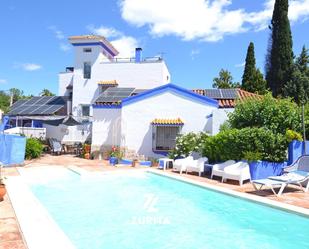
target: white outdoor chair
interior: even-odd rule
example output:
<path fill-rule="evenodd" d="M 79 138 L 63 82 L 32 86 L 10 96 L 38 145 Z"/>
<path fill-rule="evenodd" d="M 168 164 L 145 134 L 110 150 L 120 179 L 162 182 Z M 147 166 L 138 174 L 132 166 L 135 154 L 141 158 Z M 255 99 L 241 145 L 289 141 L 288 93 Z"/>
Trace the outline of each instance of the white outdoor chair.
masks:
<path fill-rule="evenodd" d="M 236 163 L 234 160 L 228 160 L 228 161 L 222 163 L 214 164 L 212 167 L 211 178 L 212 180 L 213 176 L 216 176 L 223 177 L 224 172 L 224 168 L 228 166 L 232 165 Z"/>
<path fill-rule="evenodd" d="M 186 170 L 187 165 L 188 165 L 193 162 L 193 158 L 192 156 L 188 156 L 188 157 L 181 159 L 176 159 L 174 162 L 173 167 L 173 171 L 179 171 L 181 175 L 182 173 L 182 172 Z"/>
<path fill-rule="evenodd" d="M 186 173 L 191 172 L 197 172 L 201 177 L 201 175 L 204 171 L 205 162 L 206 163 L 208 163 L 208 159 L 207 157 L 203 157 L 196 160 L 194 160 L 191 162 L 186 167 Z"/>
<path fill-rule="evenodd" d="M 223 182 L 227 179 L 238 180 L 240 184 L 240 186 L 242 186 L 244 181 L 247 180 L 251 180 L 249 165 L 247 162 L 243 162 L 241 161 L 229 166 L 224 168 L 224 173 L 222 178 L 222 182 Z"/>

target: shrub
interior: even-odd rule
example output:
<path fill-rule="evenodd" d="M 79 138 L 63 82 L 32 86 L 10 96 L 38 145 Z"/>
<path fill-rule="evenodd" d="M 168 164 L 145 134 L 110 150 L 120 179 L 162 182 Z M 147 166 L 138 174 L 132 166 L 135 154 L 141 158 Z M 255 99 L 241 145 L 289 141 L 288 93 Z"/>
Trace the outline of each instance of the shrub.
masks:
<path fill-rule="evenodd" d="M 190 133 L 179 135 L 176 139 L 176 144 L 175 149 L 170 152 L 169 155 L 170 158 L 186 157 L 192 152 L 201 152 L 201 149 L 205 141 L 208 137 L 209 136 L 205 133 L 201 132 L 202 133 L 198 133 L 190 132 Z"/>
<path fill-rule="evenodd" d="M 112 148 L 110 152 L 109 153 L 109 157 L 115 157 L 119 159 L 122 159 L 123 155 L 123 151 L 121 151 L 120 147 L 116 146 L 112 146 Z"/>
<path fill-rule="evenodd" d="M 301 125 L 300 110 L 296 103 L 292 102 L 291 99 L 277 99 L 273 98 L 269 93 L 260 99 L 248 99 L 245 101 L 237 103 L 235 110 L 231 113 L 229 113 L 229 122 L 232 128 L 236 128 L 239 129 L 247 127 L 264 127 L 269 130 L 275 133 L 285 134 L 287 129 L 290 129 L 299 132 L 301 131 Z"/>
<path fill-rule="evenodd" d="M 244 157 L 243 158 L 249 162 L 252 161 L 258 161 L 262 159 L 262 154 L 259 152 L 255 152 L 247 151 L 243 153 Z"/>
<path fill-rule="evenodd" d="M 240 160 L 244 158 L 244 153 L 250 151 L 255 152 L 259 152 L 261 155 L 261 159 L 274 162 L 281 162 L 286 160 L 286 151 L 288 142 L 285 136 L 280 134 L 275 134 L 271 131 L 263 128 L 245 128 L 243 129 L 234 129 L 223 131 L 216 135 L 211 137 L 208 137 L 203 145 L 202 151 L 204 156 L 208 157 L 211 162 L 216 162 L 225 161 L 231 159 L 236 160 Z"/>
<path fill-rule="evenodd" d="M 41 156 L 43 150 L 43 146 L 39 139 L 29 138 L 26 141 L 26 150 L 25 155 L 26 159 L 30 159 L 37 158 Z"/>
<path fill-rule="evenodd" d="M 293 140 L 303 141 L 302 136 L 301 134 L 292 130 L 289 130 L 289 128 L 286 132 L 286 137 L 288 142 L 291 142 Z"/>

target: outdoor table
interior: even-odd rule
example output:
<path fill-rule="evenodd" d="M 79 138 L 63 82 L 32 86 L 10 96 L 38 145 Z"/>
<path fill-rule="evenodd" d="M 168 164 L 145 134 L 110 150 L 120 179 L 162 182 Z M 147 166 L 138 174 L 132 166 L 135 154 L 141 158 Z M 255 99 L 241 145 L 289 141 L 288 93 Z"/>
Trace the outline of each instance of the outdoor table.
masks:
<path fill-rule="evenodd" d="M 168 167 L 171 162 L 173 166 L 174 161 L 173 159 L 167 158 L 162 158 L 160 159 L 159 160 L 159 168 L 162 168 L 163 166 L 163 170 L 167 170 L 165 169 L 168 168 Z"/>
<path fill-rule="evenodd" d="M 211 164 L 205 164 L 204 166 L 204 170 L 205 174 L 209 172 L 211 176 L 212 170 L 213 165 Z"/>

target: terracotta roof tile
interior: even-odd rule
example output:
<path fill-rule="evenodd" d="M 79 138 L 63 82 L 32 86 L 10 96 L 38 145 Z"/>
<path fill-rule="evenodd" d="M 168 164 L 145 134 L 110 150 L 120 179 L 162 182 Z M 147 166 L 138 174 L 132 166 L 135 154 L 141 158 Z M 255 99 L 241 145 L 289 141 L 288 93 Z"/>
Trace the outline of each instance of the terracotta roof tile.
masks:
<path fill-rule="evenodd" d="M 101 85 L 112 85 L 113 86 L 118 85 L 117 81 L 115 80 L 101 80 L 103 81 L 99 81 L 98 84 Z"/>
<path fill-rule="evenodd" d="M 237 100 L 243 101 L 244 100 L 249 98 L 258 99 L 259 99 L 263 96 L 253 93 L 237 88 L 237 90 L 236 88 L 237 93 L 234 98 L 228 97 L 230 98 L 226 98 L 222 97 L 218 98 L 212 97 L 217 100 L 218 100 L 219 106 L 221 108 L 234 108 L 236 105 Z M 209 97 L 211 97 L 206 95 L 207 90 L 205 89 L 193 89 L 192 91 L 197 94 L 198 94 Z M 217 90 L 224 91 L 228 91 L 231 89 L 219 89 Z"/>

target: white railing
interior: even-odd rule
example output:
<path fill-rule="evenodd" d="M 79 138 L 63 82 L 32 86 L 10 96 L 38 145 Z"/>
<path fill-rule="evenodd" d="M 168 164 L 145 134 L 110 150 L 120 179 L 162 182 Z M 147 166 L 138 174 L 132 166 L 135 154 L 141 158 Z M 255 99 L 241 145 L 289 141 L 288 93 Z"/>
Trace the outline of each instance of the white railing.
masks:
<path fill-rule="evenodd" d="M 29 138 L 35 138 L 42 139 L 46 139 L 46 128 L 42 128 L 26 127 L 14 127 L 16 128 L 11 128 L 4 131 L 5 134 L 20 134 L 25 136 Z"/>

